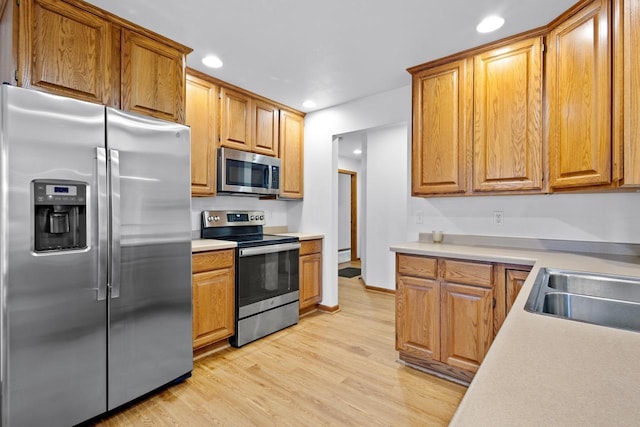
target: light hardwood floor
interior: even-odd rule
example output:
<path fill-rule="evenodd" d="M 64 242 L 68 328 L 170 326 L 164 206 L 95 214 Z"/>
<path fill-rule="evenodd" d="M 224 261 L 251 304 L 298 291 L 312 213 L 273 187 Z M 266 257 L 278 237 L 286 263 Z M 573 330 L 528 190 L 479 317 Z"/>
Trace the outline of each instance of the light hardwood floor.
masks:
<path fill-rule="evenodd" d="M 394 296 L 365 291 L 357 278 L 351 279 L 339 278 L 339 299 L 341 311 L 335 314 L 314 313 L 302 318 L 299 324 L 238 349 L 229 348 L 195 362 L 193 376 L 184 383 L 171 387 L 100 422 L 99 426 L 208 426 L 212 425 L 235 426 L 434 426 L 447 425 L 464 393 L 466 388 L 403 366 L 397 362 L 397 353 L 394 348 Z"/>

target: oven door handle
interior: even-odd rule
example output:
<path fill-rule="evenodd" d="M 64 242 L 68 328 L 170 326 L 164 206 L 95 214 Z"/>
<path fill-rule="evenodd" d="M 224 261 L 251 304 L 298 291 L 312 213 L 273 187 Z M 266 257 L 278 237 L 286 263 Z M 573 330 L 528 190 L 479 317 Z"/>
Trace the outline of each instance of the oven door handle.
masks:
<path fill-rule="evenodd" d="M 285 243 L 281 244 L 269 245 L 247 248 L 243 248 L 239 250 L 239 257 L 246 257 L 250 256 L 282 252 L 299 249 L 301 245 L 298 241 L 294 243 Z"/>

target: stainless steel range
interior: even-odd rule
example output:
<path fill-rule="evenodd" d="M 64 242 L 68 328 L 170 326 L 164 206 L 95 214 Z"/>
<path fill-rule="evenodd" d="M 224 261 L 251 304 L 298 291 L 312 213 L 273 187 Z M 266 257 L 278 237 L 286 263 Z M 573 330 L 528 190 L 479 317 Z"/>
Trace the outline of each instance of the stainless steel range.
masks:
<path fill-rule="evenodd" d="M 299 253 L 300 243 L 296 237 L 263 234 L 264 211 L 202 211 L 201 238 L 237 241 L 235 281 L 236 285 L 236 317 L 235 334 L 230 340 L 231 345 L 238 347 L 297 323 L 299 311 Z"/>

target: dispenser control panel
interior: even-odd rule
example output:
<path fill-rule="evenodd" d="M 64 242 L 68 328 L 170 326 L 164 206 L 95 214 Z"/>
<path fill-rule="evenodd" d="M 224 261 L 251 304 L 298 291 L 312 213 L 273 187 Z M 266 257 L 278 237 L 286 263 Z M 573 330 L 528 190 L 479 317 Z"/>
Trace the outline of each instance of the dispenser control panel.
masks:
<path fill-rule="evenodd" d="M 34 200 L 36 205 L 49 205 L 53 204 L 60 205 L 86 205 L 86 186 L 83 184 L 73 184 L 75 185 L 56 183 L 50 183 L 38 181 L 34 183 Z"/>

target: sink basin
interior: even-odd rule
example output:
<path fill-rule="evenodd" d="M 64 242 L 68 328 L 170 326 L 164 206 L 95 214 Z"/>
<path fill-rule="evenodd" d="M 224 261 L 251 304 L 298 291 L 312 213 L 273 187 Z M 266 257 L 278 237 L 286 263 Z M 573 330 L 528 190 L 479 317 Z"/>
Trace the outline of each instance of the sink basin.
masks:
<path fill-rule="evenodd" d="M 640 332 L 640 279 L 622 276 L 606 275 L 555 269 L 541 269 L 537 277 L 524 309 L 534 313 L 610 327 Z"/>

